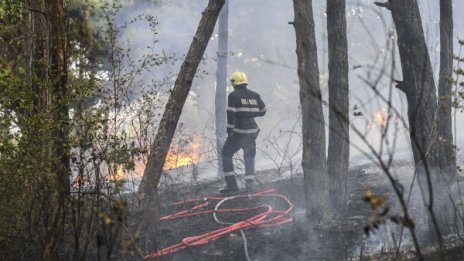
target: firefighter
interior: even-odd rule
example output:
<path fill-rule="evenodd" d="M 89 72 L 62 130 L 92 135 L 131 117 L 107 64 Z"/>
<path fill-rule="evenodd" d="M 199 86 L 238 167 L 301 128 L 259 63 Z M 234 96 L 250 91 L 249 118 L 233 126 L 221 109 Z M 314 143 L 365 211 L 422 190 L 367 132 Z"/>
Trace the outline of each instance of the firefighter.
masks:
<path fill-rule="evenodd" d="M 238 150 L 242 149 L 244 158 L 246 187 L 247 192 L 251 192 L 253 185 L 255 163 L 256 145 L 255 141 L 260 130 L 258 127 L 254 118 L 265 115 L 266 111 L 266 107 L 259 94 L 247 88 L 248 82 L 247 75 L 243 72 L 237 71 L 232 74 L 230 81 L 235 90 L 228 95 L 227 114 L 227 132 L 228 136 L 222 150 L 222 156 L 223 170 L 226 186 L 218 192 L 225 194 L 235 193 L 239 191 L 235 175 L 233 163 L 233 156 Z"/>

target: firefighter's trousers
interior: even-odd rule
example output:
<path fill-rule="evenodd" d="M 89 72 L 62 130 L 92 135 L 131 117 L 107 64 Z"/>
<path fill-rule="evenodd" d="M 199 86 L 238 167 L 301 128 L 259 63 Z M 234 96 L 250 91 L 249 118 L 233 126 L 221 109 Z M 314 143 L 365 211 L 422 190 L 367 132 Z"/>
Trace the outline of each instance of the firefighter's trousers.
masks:
<path fill-rule="evenodd" d="M 254 174 L 255 168 L 256 143 L 255 141 L 258 135 L 258 131 L 257 133 L 246 134 L 234 133 L 228 136 L 227 140 L 225 142 L 222 152 L 223 171 L 228 187 L 236 187 L 236 183 L 233 162 L 233 155 L 242 148 L 245 168 L 245 172 L 246 178 L 252 178 Z"/>

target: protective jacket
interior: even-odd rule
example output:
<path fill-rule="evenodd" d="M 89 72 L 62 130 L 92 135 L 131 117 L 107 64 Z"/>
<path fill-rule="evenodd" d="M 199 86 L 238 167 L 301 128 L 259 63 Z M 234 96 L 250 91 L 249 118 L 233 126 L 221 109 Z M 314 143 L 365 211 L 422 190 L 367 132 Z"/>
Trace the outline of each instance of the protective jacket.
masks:
<path fill-rule="evenodd" d="M 234 91 L 228 95 L 227 120 L 227 131 L 229 134 L 233 132 L 243 134 L 251 134 L 259 132 L 259 129 L 254 118 L 259 117 L 265 115 L 266 111 L 266 107 L 259 94 L 246 88 L 246 84 L 234 86 Z"/>

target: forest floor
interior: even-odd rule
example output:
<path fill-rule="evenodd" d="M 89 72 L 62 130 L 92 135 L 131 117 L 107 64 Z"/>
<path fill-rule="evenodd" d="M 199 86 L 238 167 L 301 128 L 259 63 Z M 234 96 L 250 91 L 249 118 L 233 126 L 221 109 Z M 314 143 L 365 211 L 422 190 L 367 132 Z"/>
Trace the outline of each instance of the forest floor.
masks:
<path fill-rule="evenodd" d="M 402 226 L 387 219 L 372 226 L 373 213 L 369 205 L 362 199 L 365 192 L 370 189 L 377 195 L 386 196 L 389 200 L 389 209 L 386 217 L 401 215 L 400 209 L 395 202 L 396 197 L 386 176 L 372 163 L 352 167 L 347 178 L 345 215 L 342 223 L 328 219 L 322 224 L 310 226 L 305 218 L 303 180 L 302 174 L 280 175 L 276 170 L 260 171 L 255 175 L 260 182 L 255 191 L 271 188 L 285 196 L 295 205 L 289 216 L 294 219 L 292 223 L 273 227 L 243 229 L 246 239 L 246 246 L 239 230 L 200 246 L 189 247 L 162 258 L 157 258 L 152 260 L 264 260 L 410 260 L 415 260 L 413 244 L 406 228 L 402 233 Z M 163 205 L 160 216 L 170 215 L 180 211 L 189 209 L 206 197 L 220 196 L 217 189 L 222 186 L 222 181 L 215 180 L 186 185 L 178 184 L 165 189 L 161 193 Z M 217 223 L 211 214 L 203 214 L 177 219 L 161 221 L 161 243 L 163 248 L 181 242 L 184 238 L 202 234 L 226 226 Z M 421 250 L 426 260 L 440 260 L 437 244 L 427 238 L 425 215 L 423 209 L 411 207 L 411 214 L 416 225 L 416 231 L 420 240 Z M 221 208 L 251 207 L 260 204 L 268 204 L 277 209 L 283 210 L 287 207 L 284 200 L 246 196 L 223 204 Z M 464 243 L 460 240 L 456 232 L 452 231 L 445 238 L 444 260 L 464 260 Z M 411 163 L 395 163 L 395 174 L 399 181 L 405 184 L 412 179 L 413 168 Z M 257 214 L 258 210 L 239 214 L 220 214 L 221 221 L 236 222 Z M 200 199 L 197 203 L 189 205 L 172 205 L 187 199 Z M 400 237 L 402 238 L 402 247 L 398 258 L 395 249 Z M 369 236 L 364 230 L 371 223 Z M 245 251 L 248 253 L 249 259 L 246 258 Z M 214 204 L 208 207 L 213 209 Z"/>

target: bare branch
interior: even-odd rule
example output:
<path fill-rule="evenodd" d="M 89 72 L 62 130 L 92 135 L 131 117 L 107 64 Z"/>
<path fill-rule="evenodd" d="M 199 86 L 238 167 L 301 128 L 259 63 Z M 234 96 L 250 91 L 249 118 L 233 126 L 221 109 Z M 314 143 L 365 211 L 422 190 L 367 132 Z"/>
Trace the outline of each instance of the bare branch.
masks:
<path fill-rule="evenodd" d="M 41 14 L 45 16 L 47 16 L 47 12 L 40 10 L 36 8 L 34 8 L 30 6 L 26 6 L 26 10 L 27 9 L 32 12 L 35 12 Z"/>
<path fill-rule="evenodd" d="M 391 10 L 390 4 L 387 2 L 374 2 L 374 4 L 380 7 L 383 7 L 389 10 Z"/>
<path fill-rule="evenodd" d="M 395 87 L 402 91 L 402 92 L 407 93 L 405 84 L 404 82 L 399 80 L 395 80 L 396 84 L 396 86 Z"/>

